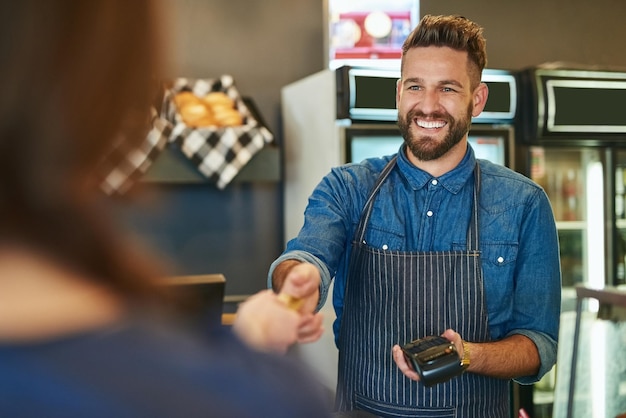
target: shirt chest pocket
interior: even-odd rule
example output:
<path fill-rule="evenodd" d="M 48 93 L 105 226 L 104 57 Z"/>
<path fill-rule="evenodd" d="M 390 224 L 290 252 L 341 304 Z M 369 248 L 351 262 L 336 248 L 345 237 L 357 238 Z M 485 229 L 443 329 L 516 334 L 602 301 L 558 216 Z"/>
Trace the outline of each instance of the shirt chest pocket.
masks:
<path fill-rule="evenodd" d="M 499 303 L 508 304 L 513 293 L 516 264 L 518 253 L 518 243 L 485 243 L 484 241 L 480 243 L 481 253 L 481 262 L 483 270 L 483 275 L 484 287 L 488 297 L 488 303 L 491 305 Z M 454 244 L 454 250 L 465 250 L 465 244 L 459 245 Z M 496 306 L 490 306 L 491 309 Z"/>
<path fill-rule="evenodd" d="M 483 260 L 483 266 L 488 267 L 492 266 L 498 268 L 514 268 L 515 262 L 517 259 L 518 247 L 518 243 L 481 243 L 481 256 Z"/>
<path fill-rule="evenodd" d="M 382 226 L 371 223 L 369 224 L 365 232 L 365 244 L 373 248 L 384 250 L 403 250 L 405 243 L 404 235 L 387 227 Z"/>
<path fill-rule="evenodd" d="M 481 252 L 481 256 L 483 267 L 492 268 L 490 267 L 501 268 L 514 267 L 515 262 L 517 259 L 518 247 L 518 243 L 489 243 L 481 242 L 480 246 Z M 453 246 L 453 250 L 458 251 L 465 251 L 467 247 L 465 243 L 462 244 L 456 243 Z"/>

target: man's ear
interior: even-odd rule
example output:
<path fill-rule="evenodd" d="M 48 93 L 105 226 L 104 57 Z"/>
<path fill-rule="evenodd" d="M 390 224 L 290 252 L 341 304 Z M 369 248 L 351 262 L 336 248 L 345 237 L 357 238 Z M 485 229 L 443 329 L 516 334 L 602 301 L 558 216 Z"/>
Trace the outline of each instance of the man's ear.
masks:
<path fill-rule="evenodd" d="M 473 103 L 472 116 L 475 117 L 479 115 L 483 110 L 486 104 L 488 97 L 488 86 L 484 83 L 480 83 L 474 91 L 473 94 Z"/>

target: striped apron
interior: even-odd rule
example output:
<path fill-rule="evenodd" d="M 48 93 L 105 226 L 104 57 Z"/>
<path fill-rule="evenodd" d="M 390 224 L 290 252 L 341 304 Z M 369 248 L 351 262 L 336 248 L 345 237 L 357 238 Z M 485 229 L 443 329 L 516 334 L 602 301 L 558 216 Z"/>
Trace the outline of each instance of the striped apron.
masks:
<path fill-rule="evenodd" d="M 490 340 L 481 269 L 478 230 L 478 201 L 480 182 L 480 170 L 477 163 L 474 172 L 475 182 L 472 215 L 467 234 L 467 247 L 465 251 L 425 252 L 400 252 L 369 247 L 363 238 L 377 192 L 395 165 L 395 157 L 383 170 L 365 205 L 353 242 L 339 337 L 339 367 L 336 406 L 339 411 L 363 410 L 380 417 L 434 417 L 481 418 L 510 417 L 508 380 L 496 379 L 471 373 L 466 373 L 429 388 L 404 376 L 393 361 L 391 349 L 394 344 L 402 344 L 421 337 L 441 334 L 448 328 L 452 328 L 468 341 L 481 342 Z"/>

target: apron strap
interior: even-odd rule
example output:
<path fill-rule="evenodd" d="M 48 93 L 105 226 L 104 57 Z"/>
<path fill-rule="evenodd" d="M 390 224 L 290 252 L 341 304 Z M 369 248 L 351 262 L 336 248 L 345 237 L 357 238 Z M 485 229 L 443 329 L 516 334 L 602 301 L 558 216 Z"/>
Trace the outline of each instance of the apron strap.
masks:
<path fill-rule="evenodd" d="M 371 215 L 371 211 L 374 199 L 380 188 L 396 164 L 397 158 L 397 154 L 388 162 L 379 176 L 376 183 L 369 196 L 365 204 L 360 217 L 360 221 L 355 235 L 357 239 L 357 242 L 363 242 L 365 233 L 365 227 L 367 224 Z"/>
<path fill-rule="evenodd" d="M 474 178 L 473 201 L 472 213 L 467 235 L 467 251 L 479 251 L 479 236 L 478 232 L 479 218 L 479 200 L 481 180 L 480 167 L 477 160 L 474 169 Z"/>

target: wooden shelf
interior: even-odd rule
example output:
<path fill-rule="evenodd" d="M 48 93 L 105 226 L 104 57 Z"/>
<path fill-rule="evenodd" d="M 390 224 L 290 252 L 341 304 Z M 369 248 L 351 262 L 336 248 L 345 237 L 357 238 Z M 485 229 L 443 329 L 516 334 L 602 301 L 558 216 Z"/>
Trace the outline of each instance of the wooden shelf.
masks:
<path fill-rule="evenodd" d="M 211 183 L 208 179 L 200 173 L 191 161 L 182 154 L 182 152 L 172 146 L 168 145 L 159 156 L 144 175 L 141 180 L 145 182 L 164 183 Z M 268 145 L 252 157 L 252 159 L 244 166 L 233 180 L 233 182 L 276 182 L 280 181 L 280 148 Z"/>

